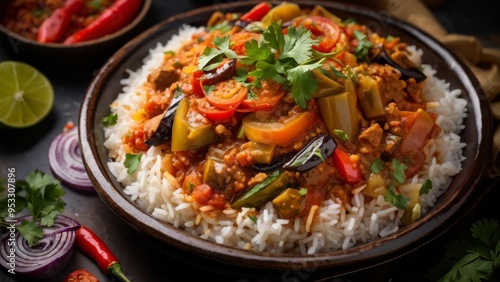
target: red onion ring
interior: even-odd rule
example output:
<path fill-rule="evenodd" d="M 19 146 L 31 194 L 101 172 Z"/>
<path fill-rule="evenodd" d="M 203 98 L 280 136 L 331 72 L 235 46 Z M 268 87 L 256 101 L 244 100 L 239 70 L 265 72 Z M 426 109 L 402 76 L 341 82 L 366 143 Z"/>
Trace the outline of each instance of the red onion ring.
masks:
<path fill-rule="evenodd" d="M 56 137 L 51 144 L 48 154 L 49 164 L 52 171 L 57 178 L 65 184 L 74 189 L 82 192 L 91 193 L 95 193 L 95 190 L 90 180 L 83 164 L 79 143 L 77 126 L 71 129 L 63 132 Z"/>
<path fill-rule="evenodd" d="M 68 262 L 73 252 L 75 239 L 75 230 L 81 227 L 79 223 L 68 217 L 63 215 L 57 215 L 53 226 L 44 228 L 45 237 L 41 239 L 37 245 L 30 247 L 18 231 L 12 232 L 8 231 L 0 237 L 0 261 L 2 266 L 8 270 L 13 269 L 14 274 L 24 278 L 35 279 L 45 279 L 50 278 L 63 269 Z M 31 216 L 17 219 L 17 224 L 19 224 L 24 220 L 32 220 Z"/>

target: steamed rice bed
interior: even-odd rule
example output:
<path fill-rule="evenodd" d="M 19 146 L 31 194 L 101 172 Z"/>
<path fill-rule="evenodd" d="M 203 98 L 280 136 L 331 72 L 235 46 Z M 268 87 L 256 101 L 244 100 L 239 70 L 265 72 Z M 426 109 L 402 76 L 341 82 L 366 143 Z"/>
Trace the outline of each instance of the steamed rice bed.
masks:
<path fill-rule="evenodd" d="M 149 94 L 144 85 L 150 75 L 164 62 L 165 54 L 179 49 L 183 44 L 199 34 L 206 31 L 206 27 L 194 27 L 185 25 L 167 43 L 160 43 L 152 49 L 139 70 L 129 70 L 129 77 L 122 80 L 123 90 L 111 106 L 111 112 L 118 116 L 117 124 L 105 128 L 105 146 L 109 151 L 110 158 L 108 165 L 110 171 L 124 187 L 124 193 L 154 217 L 183 230 L 189 234 L 221 244 L 244 249 L 274 253 L 287 253 L 310 254 L 348 248 L 358 244 L 368 242 L 395 232 L 402 226 L 401 221 L 404 211 L 385 200 L 383 194 L 373 198 L 362 193 L 364 182 L 353 186 L 347 203 L 335 199 L 326 199 L 322 205 L 317 205 L 310 209 L 306 217 L 281 218 L 270 200 L 261 207 L 234 209 L 227 205 L 221 210 L 214 209 L 208 205 L 200 205 L 182 189 L 174 177 L 165 172 L 164 167 L 165 149 L 161 146 L 152 146 L 141 153 L 140 163 L 136 172 L 129 175 L 124 164 L 126 156 L 131 150 L 124 145 L 123 139 L 139 122 L 137 116 L 142 110 Z M 406 183 L 424 184 L 429 179 L 433 188 L 427 193 L 420 196 L 419 204 L 422 215 L 433 207 L 437 199 L 446 189 L 452 177 L 460 171 L 463 158 L 462 149 L 466 145 L 460 141 L 459 133 L 463 128 L 462 120 L 466 117 L 466 101 L 460 97 L 460 90 L 452 90 L 446 81 L 442 80 L 433 68 L 421 61 L 422 51 L 416 46 L 407 46 L 409 57 L 428 77 L 420 84 L 428 106 L 426 111 L 435 115 L 435 123 L 442 129 L 437 136 L 428 140 L 422 150 L 425 154 L 424 164 L 412 178 L 406 179 Z"/>

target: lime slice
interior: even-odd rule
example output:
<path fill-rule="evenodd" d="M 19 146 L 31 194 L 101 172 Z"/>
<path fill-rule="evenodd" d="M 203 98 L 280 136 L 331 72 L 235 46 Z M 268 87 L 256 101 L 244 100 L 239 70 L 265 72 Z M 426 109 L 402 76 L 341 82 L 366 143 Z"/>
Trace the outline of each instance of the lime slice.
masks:
<path fill-rule="evenodd" d="M 14 61 L 4 61 L 0 63 L 0 123 L 10 127 L 29 127 L 41 121 L 50 111 L 53 105 L 54 97 L 54 93 L 52 85 L 45 75 L 33 67 L 25 63 Z"/>

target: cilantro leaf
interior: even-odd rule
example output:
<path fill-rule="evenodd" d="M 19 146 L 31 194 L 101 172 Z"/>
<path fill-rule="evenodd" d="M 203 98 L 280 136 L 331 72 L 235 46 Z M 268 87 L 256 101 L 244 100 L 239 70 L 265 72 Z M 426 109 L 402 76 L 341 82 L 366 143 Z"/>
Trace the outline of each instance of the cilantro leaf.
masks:
<path fill-rule="evenodd" d="M 138 168 L 140 164 L 141 156 L 142 158 L 142 153 L 135 154 L 127 153 L 125 158 L 124 165 L 127 168 L 127 172 L 129 175 L 135 173 Z"/>
<path fill-rule="evenodd" d="M 198 59 L 198 63 L 197 67 L 201 70 L 206 70 L 206 71 L 214 69 L 221 63 L 224 57 L 231 59 L 235 59 L 239 57 L 234 51 L 230 49 L 230 37 L 227 35 L 222 37 L 215 37 L 212 42 L 216 48 L 206 47 L 202 54 Z"/>
<path fill-rule="evenodd" d="M 16 181 L 15 186 L 16 204 L 15 215 L 26 208 L 30 211 L 32 220 L 23 220 L 16 228 L 23 238 L 28 242 L 29 246 L 33 246 L 37 244 L 40 239 L 44 237 L 43 226 L 50 227 L 54 225 L 54 221 L 57 215 L 63 213 L 66 203 L 61 199 L 65 192 L 59 181 L 53 179 L 50 175 L 38 170 L 34 170 L 23 179 Z M 3 213 L 0 219 L 0 224 L 5 221 L 5 216 Z M 16 216 L 10 212 L 6 215 L 10 217 Z M 7 202 L 7 198 L 0 200 L 0 203 Z"/>
<path fill-rule="evenodd" d="M 309 191 L 305 188 L 300 188 L 299 191 L 299 195 L 303 196 L 307 195 L 307 191 Z"/>
<path fill-rule="evenodd" d="M 349 136 L 345 133 L 346 132 L 340 129 L 334 129 L 334 131 L 335 135 L 339 137 L 342 141 L 347 141 L 349 140 Z"/>
<path fill-rule="evenodd" d="M 355 38 L 358 40 L 358 44 L 356 47 L 354 54 L 356 58 L 362 61 L 366 61 L 369 50 L 373 45 L 369 40 L 365 34 L 358 30 L 355 30 L 354 33 Z"/>
<path fill-rule="evenodd" d="M 39 240 L 43 238 L 44 234 L 43 230 L 41 226 L 37 225 L 35 221 L 31 221 L 23 220 L 19 226 L 16 228 L 27 242 L 30 247 L 31 247 L 37 244 Z"/>
<path fill-rule="evenodd" d="M 300 65 L 292 69 L 289 69 L 287 73 L 287 78 L 291 85 L 292 85 L 291 94 L 297 104 L 302 108 L 306 108 L 306 102 L 312 98 L 312 94 L 318 89 L 318 85 L 311 71 L 321 66 L 322 60 L 315 63 L 307 65 Z"/>
<path fill-rule="evenodd" d="M 305 108 L 313 93 L 316 91 L 318 83 L 312 74 L 312 70 L 321 67 L 327 55 L 314 57 L 312 46 L 317 43 L 317 40 L 311 38 L 311 32 L 303 27 L 289 27 L 287 34 L 284 34 L 279 23 L 273 23 L 263 31 L 263 40 L 259 42 L 254 40 L 245 43 L 246 55 L 239 58 L 239 62 L 244 64 L 253 65 L 254 69 L 249 71 L 248 76 L 257 77 L 261 80 L 272 80 L 278 83 L 282 84 L 283 88 L 290 89 L 291 96 L 300 107 Z M 212 54 L 215 59 L 216 54 Z M 201 65 L 206 63 L 204 60 Z"/>
<path fill-rule="evenodd" d="M 500 228 L 496 220 L 481 219 L 475 222 L 470 229 L 471 233 L 471 237 L 464 238 L 452 241 L 445 247 L 444 258 L 440 259 L 436 266 L 427 272 L 427 277 L 434 281 L 487 281 L 491 279 L 494 272 L 499 265 L 500 253 Z"/>
<path fill-rule="evenodd" d="M 247 55 L 247 57 L 253 61 L 272 61 L 273 57 L 273 53 L 271 49 L 268 45 L 264 44 L 258 44 L 260 43 L 256 40 L 250 40 L 252 41 L 247 41 L 245 44 L 245 48 Z"/>
<path fill-rule="evenodd" d="M 24 180 L 19 180 L 16 184 L 16 189 L 24 190 L 26 194 L 25 198 L 27 202 L 27 207 L 33 217 L 33 221 L 40 219 L 41 221 L 41 225 L 50 227 L 54 224 L 53 220 L 57 214 L 62 213 L 66 204 L 62 200 L 61 198 L 65 193 L 59 181 L 55 180 L 49 175 L 37 170 L 35 170 L 28 175 Z"/>
<path fill-rule="evenodd" d="M 404 209 L 406 208 L 408 204 L 409 198 L 404 195 L 400 194 L 396 194 L 394 186 L 390 186 L 392 187 L 389 187 L 384 197 L 385 201 L 392 204 L 399 209 Z"/>
<path fill-rule="evenodd" d="M 110 126 L 115 125 L 117 123 L 117 119 L 118 117 L 116 113 L 111 113 L 111 114 L 103 118 L 101 121 L 102 124 L 107 127 Z"/>
<path fill-rule="evenodd" d="M 264 39 L 267 43 L 268 47 L 274 49 L 277 53 L 281 54 L 283 51 L 285 43 L 285 37 L 282 31 L 281 24 L 280 22 L 273 22 L 263 33 Z"/>
<path fill-rule="evenodd" d="M 384 169 L 384 165 L 383 161 L 379 159 L 375 159 L 372 163 L 370 167 L 370 171 L 373 173 L 377 174 L 378 173 Z"/>
<path fill-rule="evenodd" d="M 281 54 L 280 58 L 292 58 L 296 63 L 301 64 L 311 58 L 312 52 L 312 46 L 318 43 L 318 41 L 311 38 L 311 32 L 300 25 L 297 29 L 290 26 L 288 30 L 287 36 L 285 38 L 285 43 L 283 47 L 283 51 Z"/>
<path fill-rule="evenodd" d="M 392 161 L 392 166 L 394 175 L 394 179 L 400 184 L 402 184 L 404 183 L 406 179 L 405 172 L 407 168 L 407 166 L 399 161 L 398 159 L 394 158 Z"/>
<path fill-rule="evenodd" d="M 429 179 L 428 179 L 422 184 L 422 188 L 421 186 L 419 193 L 420 196 L 426 194 L 428 194 L 430 190 L 431 190 L 433 186 L 432 185 L 432 181 Z"/>

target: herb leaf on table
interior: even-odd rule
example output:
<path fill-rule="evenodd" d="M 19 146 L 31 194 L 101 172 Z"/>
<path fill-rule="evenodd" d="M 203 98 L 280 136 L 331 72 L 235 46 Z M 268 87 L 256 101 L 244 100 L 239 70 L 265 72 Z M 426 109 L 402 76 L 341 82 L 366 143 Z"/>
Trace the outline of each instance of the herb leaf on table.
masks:
<path fill-rule="evenodd" d="M 25 207 L 31 212 L 32 220 L 23 220 L 16 228 L 26 240 L 29 246 L 33 246 L 37 244 L 40 239 L 44 237 L 43 227 L 49 227 L 53 225 L 56 216 L 63 213 L 66 203 L 61 199 L 65 192 L 59 181 L 53 179 L 50 175 L 38 170 L 33 170 L 25 179 L 16 181 L 15 189 L 16 201 L 16 214 L 22 211 Z M 7 213 L 1 213 L 0 225 L 7 224 L 6 217 L 12 218 L 15 215 Z M 8 203 L 8 197 L 0 200 L 0 206 L 4 206 L 4 203 Z"/>
<path fill-rule="evenodd" d="M 447 245 L 444 254 L 444 258 L 441 259 L 435 267 L 428 272 L 427 277 L 434 281 L 486 281 L 490 280 L 500 264 L 500 227 L 496 220 L 483 219 L 475 222 L 470 229 L 471 237 L 461 239 L 452 241 Z"/>

